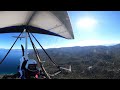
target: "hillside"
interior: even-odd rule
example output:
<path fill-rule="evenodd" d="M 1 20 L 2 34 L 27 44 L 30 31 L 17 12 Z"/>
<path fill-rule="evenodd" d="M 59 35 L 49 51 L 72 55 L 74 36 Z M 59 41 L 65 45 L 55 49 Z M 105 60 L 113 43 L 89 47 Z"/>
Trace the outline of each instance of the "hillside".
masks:
<path fill-rule="evenodd" d="M 63 79 L 120 79 L 120 44 L 116 44 L 118 45 L 110 46 L 94 46 L 78 47 L 74 47 L 56 48 L 46 49 L 46 50 L 52 59 L 58 64 L 62 66 L 67 67 L 68 67 L 70 64 L 72 68 L 72 72 L 70 73 L 68 73 L 64 72 L 52 78 Z M 43 65 L 44 65 L 48 73 L 52 73 L 58 70 L 50 61 L 49 59 L 44 52 L 40 49 L 39 51 L 41 59 L 41 60 L 46 61 Z M 32 58 L 36 59 L 35 55 L 33 51 L 34 50 L 29 50 L 29 57 Z M 2 54 L 4 52 L 3 48 L 0 52 Z M 18 53 L 21 53 L 21 51 L 19 50 L 20 52 Z M 16 50 L 13 51 L 16 52 Z"/>
<path fill-rule="evenodd" d="M 54 78 L 76 79 L 91 79 L 89 78 L 96 79 L 119 79 L 120 77 L 120 44 L 112 46 L 94 46 L 78 47 L 74 47 L 58 48 L 54 48 L 48 49 L 46 50 L 53 60 L 60 65 L 65 66 L 71 65 L 72 67 L 72 73 L 66 73 L 60 74 Z M 49 59 L 42 50 L 39 50 L 40 55 L 42 60 L 46 61 L 47 62 L 43 64 L 48 72 L 53 72 L 56 68 L 52 66 Z M 35 58 L 34 52 L 32 50 L 29 55 L 31 58 Z"/>

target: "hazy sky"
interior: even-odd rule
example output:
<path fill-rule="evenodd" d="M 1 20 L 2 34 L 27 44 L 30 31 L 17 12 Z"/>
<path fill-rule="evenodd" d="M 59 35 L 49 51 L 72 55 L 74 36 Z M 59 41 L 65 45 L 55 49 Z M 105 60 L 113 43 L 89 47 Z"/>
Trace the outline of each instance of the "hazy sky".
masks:
<path fill-rule="evenodd" d="M 54 36 L 45 35 L 39 34 L 34 34 L 36 37 L 40 42 L 43 46 L 45 48 L 58 47 L 62 47 L 79 46 L 83 46 L 100 45 L 107 45 L 116 44 L 120 43 L 120 11 L 68 11 L 69 16 L 71 21 L 72 26 L 75 39 L 71 40 L 66 39 Z M 13 33 L 9 34 L 0 34 L 0 48 L 10 48 L 15 40 L 12 36 L 20 35 L 18 34 Z M 25 41 L 22 39 L 23 40 L 18 40 L 14 47 L 13 48 L 21 49 L 20 45 L 23 44 L 23 46 Z M 28 47 L 31 48 L 31 45 L 29 41 L 28 45 L 29 43 Z M 36 42 L 34 42 L 37 47 L 40 48 Z"/>

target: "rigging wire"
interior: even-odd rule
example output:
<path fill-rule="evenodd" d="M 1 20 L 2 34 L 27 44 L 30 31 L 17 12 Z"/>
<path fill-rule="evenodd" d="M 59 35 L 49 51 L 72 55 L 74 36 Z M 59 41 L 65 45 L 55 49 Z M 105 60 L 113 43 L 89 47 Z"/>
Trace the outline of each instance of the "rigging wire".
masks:
<path fill-rule="evenodd" d="M 61 68 L 60 67 L 55 61 L 54 62 L 50 56 L 45 50 L 36 38 L 32 33 L 30 33 L 38 43 L 43 50 L 45 52 L 48 57 L 57 68 Z"/>
<path fill-rule="evenodd" d="M 2 64 L 2 63 L 8 55 L 11 50 L 17 41 L 20 36 L 20 35 L 25 31 L 21 32 L 13 44 L 9 50 L 6 54 L 4 58 L 0 61 L 0 64 Z"/>
<path fill-rule="evenodd" d="M 27 30 L 28 31 L 28 35 L 29 37 L 33 48 L 38 61 L 39 61 L 39 64 L 41 68 L 47 79 L 52 79 L 50 77 L 43 66 L 42 67 L 42 63 L 39 55 L 37 49 L 34 44 L 29 33 L 31 33 Z"/>

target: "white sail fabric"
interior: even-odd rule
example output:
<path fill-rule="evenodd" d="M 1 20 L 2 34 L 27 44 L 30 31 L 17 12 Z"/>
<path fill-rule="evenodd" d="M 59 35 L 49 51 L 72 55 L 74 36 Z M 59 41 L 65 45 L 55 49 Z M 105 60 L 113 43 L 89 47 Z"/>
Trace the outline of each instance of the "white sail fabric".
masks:
<path fill-rule="evenodd" d="M 31 13 L 33 12 L 29 11 L 1 11 L 0 14 L 0 28 L 2 28 L 10 26 L 21 25 L 25 24 L 27 19 L 29 18 Z"/>
<path fill-rule="evenodd" d="M 73 39 L 74 37 L 72 27 L 70 21 L 70 19 L 67 12 L 65 11 L 1 11 L 0 14 L 0 28 L 10 27 L 11 26 L 15 26 L 26 25 L 26 24 L 31 26 L 39 28 L 50 31 L 51 32 L 55 33 L 59 35 L 68 39 Z M 37 13 L 35 15 L 31 15 L 35 12 Z M 17 33 L 17 30 L 16 31 Z"/>

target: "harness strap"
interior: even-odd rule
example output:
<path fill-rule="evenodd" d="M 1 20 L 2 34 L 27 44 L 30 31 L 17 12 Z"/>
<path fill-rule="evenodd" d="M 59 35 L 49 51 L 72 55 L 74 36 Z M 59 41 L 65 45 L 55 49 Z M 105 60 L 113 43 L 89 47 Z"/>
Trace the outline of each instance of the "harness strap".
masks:
<path fill-rule="evenodd" d="M 28 60 L 24 60 L 22 64 L 21 70 L 22 69 L 26 70 L 25 69 L 25 66 Z"/>

